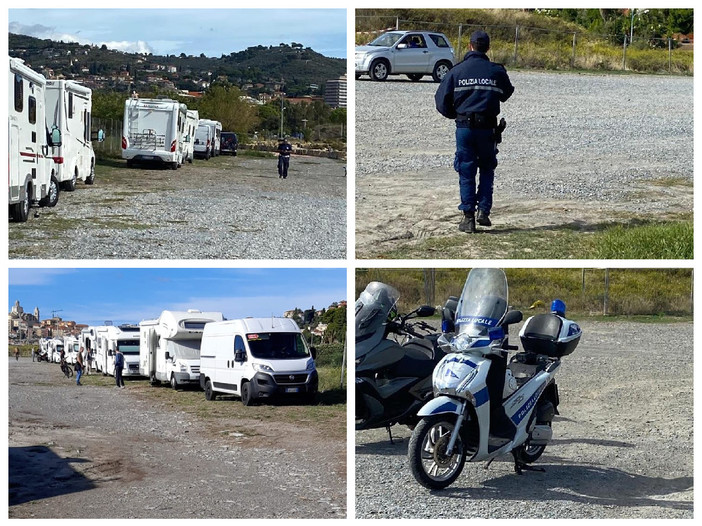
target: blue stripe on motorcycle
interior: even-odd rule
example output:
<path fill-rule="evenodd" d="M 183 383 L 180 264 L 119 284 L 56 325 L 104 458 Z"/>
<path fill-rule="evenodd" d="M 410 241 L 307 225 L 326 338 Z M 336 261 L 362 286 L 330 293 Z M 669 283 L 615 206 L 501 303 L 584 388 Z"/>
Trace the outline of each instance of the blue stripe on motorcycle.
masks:
<path fill-rule="evenodd" d="M 474 394 L 474 396 L 476 401 L 476 407 L 479 407 L 485 403 L 489 401 L 489 396 L 487 387 L 486 387 Z"/>
<path fill-rule="evenodd" d="M 515 412 L 511 418 L 515 425 L 518 425 L 530 412 L 540 395 L 543 389 L 539 389 Z"/>

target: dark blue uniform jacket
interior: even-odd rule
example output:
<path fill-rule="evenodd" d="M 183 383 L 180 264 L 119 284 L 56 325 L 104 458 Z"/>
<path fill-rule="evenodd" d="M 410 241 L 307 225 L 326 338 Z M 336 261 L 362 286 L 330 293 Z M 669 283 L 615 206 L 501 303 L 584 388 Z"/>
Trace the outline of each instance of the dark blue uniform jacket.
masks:
<path fill-rule="evenodd" d="M 485 53 L 471 51 L 465 55 L 464 60 L 449 71 L 442 81 L 435 95 L 436 108 L 443 116 L 452 119 L 472 113 L 478 113 L 492 117 L 496 117 L 500 112 L 500 102 L 506 101 L 512 94 L 514 90 L 504 66 L 490 61 Z"/>

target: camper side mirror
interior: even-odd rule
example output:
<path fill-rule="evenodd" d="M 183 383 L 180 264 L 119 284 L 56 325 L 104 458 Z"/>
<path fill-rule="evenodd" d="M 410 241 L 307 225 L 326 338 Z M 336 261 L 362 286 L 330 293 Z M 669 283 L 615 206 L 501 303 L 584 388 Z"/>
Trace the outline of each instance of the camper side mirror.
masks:
<path fill-rule="evenodd" d="M 316 360 L 317 353 L 317 349 L 315 346 L 311 346 L 310 349 L 310 351 L 312 358 Z"/>
<path fill-rule="evenodd" d="M 165 359 L 167 360 L 171 360 L 171 357 L 169 352 L 166 352 L 165 355 Z"/>
<path fill-rule="evenodd" d="M 52 147 L 60 147 L 62 144 L 62 139 L 61 132 L 58 127 L 54 126 L 51 130 L 50 135 L 50 142 Z"/>
<path fill-rule="evenodd" d="M 98 129 L 97 138 L 98 142 L 104 142 L 105 138 L 105 134 L 104 130 L 100 129 L 99 131 Z"/>
<path fill-rule="evenodd" d="M 242 363 L 246 361 L 246 352 L 243 350 L 236 350 L 235 352 L 235 356 L 234 361 L 238 363 Z"/>

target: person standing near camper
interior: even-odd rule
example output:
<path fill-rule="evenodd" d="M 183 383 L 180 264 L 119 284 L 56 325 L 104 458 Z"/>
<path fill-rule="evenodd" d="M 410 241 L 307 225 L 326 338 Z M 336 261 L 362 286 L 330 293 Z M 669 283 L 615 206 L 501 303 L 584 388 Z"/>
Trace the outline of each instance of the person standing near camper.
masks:
<path fill-rule="evenodd" d="M 18 361 L 20 356 L 20 351 L 18 347 L 15 348 L 15 353 L 16 361 Z"/>
<path fill-rule="evenodd" d="M 278 159 L 278 168 L 279 178 L 287 179 L 288 174 L 288 170 L 290 158 L 292 150 L 292 146 L 290 144 L 285 138 L 281 138 L 279 142 L 278 149 L 279 158 Z"/>
<path fill-rule="evenodd" d="M 80 354 L 83 356 L 84 360 L 84 371 L 85 375 L 89 375 L 90 373 L 90 356 L 88 352 L 82 347 L 80 347 Z"/>
<path fill-rule="evenodd" d="M 81 349 L 78 354 L 76 358 L 75 368 L 76 372 L 76 385 L 81 386 L 80 380 L 82 375 L 83 370 L 84 360 L 82 349 Z"/>
<path fill-rule="evenodd" d="M 124 388 L 124 383 L 122 375 L 124 364 L 124 356 L 120 349 L 118 348 L 115 355 L 115 373 L 116 387 L 120 388 Z"/>
<path fill-rule="evenodd" d="M 486 54 L 490 46 L 489 35 L 483 31 L 475 31 L 470 38 L 471 51 L 466 54 L 463 61 L 451 69 L 444 77 L 435 95 L 436 108 L 444 117 L 455 120 L 456 151 L 454 161 L 454 169 L 459 173 L 460 204 L 458 208 L 464 215 L 458 229 L 467 233 L 474 233 L 476 221 L 481 226 L 492 226 L 489 217 L 492 206 L 494 171 L 497 165 L 497 144 L 504 126 L 498 125 L 497 118 L 500 112 L 500 103 L 509 99 L 514 90 L 504 66 L 490 61 Z M 476 175 L 479 169 L 479 182 L 476 193 Z"/>

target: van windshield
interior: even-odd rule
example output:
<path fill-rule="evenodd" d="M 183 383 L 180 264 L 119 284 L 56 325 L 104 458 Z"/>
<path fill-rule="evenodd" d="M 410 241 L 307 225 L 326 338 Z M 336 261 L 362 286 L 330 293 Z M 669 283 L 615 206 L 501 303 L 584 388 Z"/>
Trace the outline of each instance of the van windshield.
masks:
<path fill-rule="evenodd" d="M 254 358 L 267 359 L 296 359 L 309 357 L 310 353 L 304 340 L 301 333 L 253 333 L 247 334 L 247 338 L 251 354 Z"/>
<path fill-rule="evenodd" d="M 139 355 L 139 342 L 132 340 L 118 340 L 117 345 L 118 349 L 125 355 Z"/>
<path fill-rule="evenodd" d="M 167 344 L 166 350 L 174 359 L 197 360 L 200 358 L 200 340 L 185 340 L 177 341 L 169 340 Z"/>

